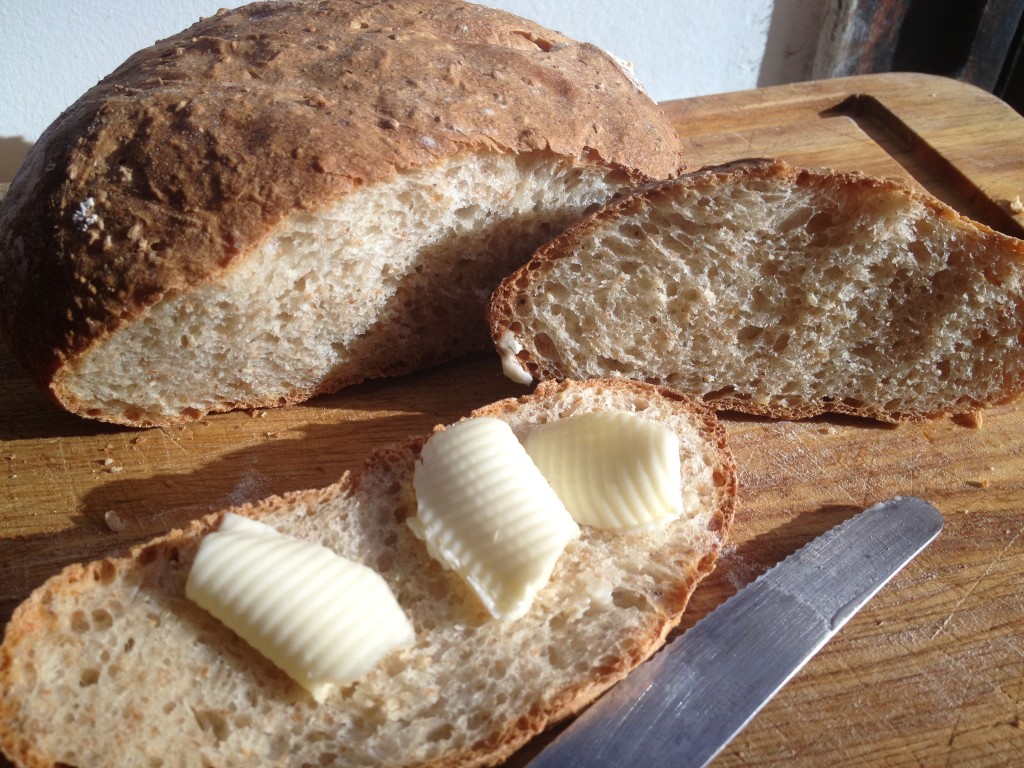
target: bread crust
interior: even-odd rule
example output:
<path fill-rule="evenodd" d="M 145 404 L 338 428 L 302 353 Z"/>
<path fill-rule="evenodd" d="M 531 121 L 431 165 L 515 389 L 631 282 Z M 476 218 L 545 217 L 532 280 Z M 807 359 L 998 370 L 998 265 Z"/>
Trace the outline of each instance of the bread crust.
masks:
<path fill-rule="evenodd" d="M 221 12 L 134 55 L 70 106 L 34 145 L 0 206 L 0 324 L 18 363 L 44 387 L 50 387 L 54 372 L 161 298 L 208 281 L 253 250 L 284 219 L 295 212 L 319 210 L 362 187 L 393 178 L 398 170 L 423 168 L 465 151 L 549 152 L 552 156 L 622 168 L 639 179 L 667 177 L 680 166 L 678 140 L 668 120 L 607 53 L 506 13 L 454 0 L 411 0 L 399 4 L 368 0 L 281 0 Z"/>
<path fill-rule="evenodd" d="M 617 649 L 586 674 L 572 675 L 573 683 L 553 690 L 526 710 L 501 713 L 508 718 L 493 725 L 487 736 L 455 753 L 442 754 L 417 765 L 474 766 L 499 763 L 549 725 L 575 713 L 653 653 L 679 621 L 694 587 L 711 571 L 730 530 L 736 510 L 737 474 L 735 461 L 727 445 L 725 428 L 708 408 L 672 390 L 634 381 L 545 382 L 533 394 L 497 402 L 471 414 L 508 420 L 514 429 L 528 429 L 530 424 L 564 417 L 578 410 L 613 407 L 653 412 L 652 418 L 678 418 L 694 429 L 705 455 L 694 458 L 714 470 L 714 490 L 695 522 L 679 522 L 685 527 L 659 538 L 658 552 L 649 552 L 657 578 L 646 582 L 645 618 L 611 646 Z M 33 640 L 49 633 L 67 633 L 69 607 L 57 609 L 58 598 L 103 589 L 129 572 L 125 584 L 164 596 L 155 601 L 162 611 L 188 611 L 182 592 L 186 574 L 203 535 L 215 529 L 225 511 L 218 511 L 167 535 L 132 549 L 126 556 L 68 567 L 32 593 L 14 612 L 0 650 L 0 747 L 18 766 L 53 766 L 62 758 L 36 746 L 33 726 L 40 724 L 14 691 L 25 691 L 17 661 L 39 647 Z M 377 451 L 333 486 L 270 498 L 231 511 L 258 519 L 316 519 L 325 505 L 393 486 L 410 484 L 415 462 L 428 436 L 419 436 Z M 389 503 L 368 518 L 347 517 L 347 536 L 393 540 L 404 523 Z M 402 567 L 416 570 L 415 581 L 430 580 L 441 567 L 424 556 L 421 542 L 405 552 L 415 559 Z M 240 654 L 245 667 L 264 666 L 255 652 L 222 633 L 219 655 Z M 287 697 L 279 701 L 281 684 L 264 681 L 257 694 L 273 706 L 291 707 Z M 627 534 L 598 535 L 598 547 L 629 547 Z M 117 667 L 120 651 L 118 640 L 82 640 L 105 643 Z M 50 683 L 42 676 L 32 696 L 47 697 Z M 545 612 L 523 621 L 541 626 L 549 618 Z M 311 523 L 300 535 L 316 538 L 317 527 Z M 35 663 L 45 667 L 45 651 L 35 650 Z M 148 722 L 132 724 L 137 732 L 160 724 Z M 541 612 L 559 610 L 561 597 Z M 416 632 L 446 631 L 444 627 L 418 628 Z M 118 696 L 150 694 L 123 689 Z M 199 643 L 190 633 L 186 651 Z M 367 544 L 364 554 L 373 558 L 375 550 Z M 344 707 L 347 697 L 336 697 L 337 706 Z M 303 761 L 303 755 L 292 755 L 295 765 Z M 174 618 L 168 614 L 163 622 L 169 627 Z M 501 637 L 513 630 L 502 626 Z M 583 549 L 596 558 L 598 550 Z M 331 699 L 319 706 L 332 708 Z M 399 497 L 408 491 L 389 491 Z M 131 674 L 123 668 L 120 680 Z M 284 673 L 262 672 L 280 678 Z M 409 755 L 416 745 L 407 744 Z"/>
<path fill-rule="evenodd" d="M 744 179 L 755 180 L 773 179 L 795 186 L 820 184 L 833 188 L 844 188 L 855 194 L 893 193 L 925 208 L 932 219 L 948 221 L 980 238 L 980 249 L 999 254 L 1016 270 L 1024 269 L 1024 243 L 964 216 L 937 199 L 897 180 L 823 168 L 797 167 L 777 158 L 745 158 L 692 171 L 676 178 L 653 182 L 609 203 L 572 225 L 539 249 L 530 260 L 503 281 L 493 294 L 487 310 L 492 341 L 500 351 L 508 346 L 502 339 L 509 333 L 521 349 L 514 355 L 518 363 L 535 381 L 558 380 L 581 375 L 558 359 L 539 350 L 524 334 L 516 306 L 530 290 L 533 276 L 543 274 L 555 261 L 575 256 L 577 243 L 591 234 L 626 217 L 657 207 L 662 199 L 671 199 L 683 187 L 712 195 L 725 178 L 742 185 Z M 774 400 L 760 403 L 727 391 L 703 398 L 712 408 L 775 418 L 802 419 L 832 413 L 896 423 L 926 420 L 952 414 L 964 414 L 1017 399 L 1024 390 L 1024 376 L 1007 380 L 1000 394 L 968 399 L 937 409 L 893 409 L 882 403 L 857 401 L 838 397 L 834 399 L 785 403 Z M 648 372 L 637 371 L 635 376 L 654 380 Z M 1024 314 L 1018 323 L 1024 328 Z"/>

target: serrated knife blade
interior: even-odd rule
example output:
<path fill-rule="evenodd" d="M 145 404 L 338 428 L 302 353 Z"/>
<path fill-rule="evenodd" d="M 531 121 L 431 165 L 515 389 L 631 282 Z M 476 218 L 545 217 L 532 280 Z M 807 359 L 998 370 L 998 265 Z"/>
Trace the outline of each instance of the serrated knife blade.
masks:
<path fill-rule="evenodd" d="M 944 519 L 932 505 L 915 497 L 898 497 L 871 507 L 823 534 L 761 575 L 635 670 L 588 709 L 529 763 L 529 768 L 621 768 L 632 766 L 685 768 L 705 766 L 739 733 L 768 701 L 877 592 L 940 533 Z"/>

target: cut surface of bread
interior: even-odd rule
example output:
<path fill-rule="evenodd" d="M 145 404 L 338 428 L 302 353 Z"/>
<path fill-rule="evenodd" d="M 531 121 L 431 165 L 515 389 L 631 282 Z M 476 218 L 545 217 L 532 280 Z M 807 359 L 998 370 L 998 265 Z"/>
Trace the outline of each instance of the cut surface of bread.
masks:
<path fill-rule="evenodd" d="M 712 568 L 733 520 L 737 472 L 721 426 L 710 409 L 669 390 L 623 380 L 542 384 L 532 396 L 495 403 L 473 413 L 505 419 L 521 437 L 537 424 L 601 409 L 634 412 L 669 426 L 680 437 L 681 486 L 701 499 L 693 512 L 656 530 L 628 534 L 587 528 L 563 553 L 550 580 L 526 615 L 516 620 L 495 620 L 467 585 L 429 556 L 405 521 L 416 509 L 411 477 L 424 437 L 380 451 L 334 486 L 276 497 L 234 511 L 263 521 L 286 533 L 318 542 L 381 573 L 416 629 L 416 646 L 392 653 L 357 684 L 336 690 L 318 706 L 298 685 L 184 596 L 185 580 L 202 535 L 218 525 L 221 512 L 132 551 L 130 556 L 70 567 L 38 589 L 15 611 L 0 651 L 0 745 L 18 766 L 289 765 L 484 765 L 499 762 L 547 725 L 578 710 L 658 648 L 683 611 L 694 587 Z"/>
<path fill-rule="evenodd" d="M 620 376 L 664 384 L 700 398 L 717 408 L 796 419 L 833 411 L 894 422 L 970 412 L 1018 397 L 1024 387 L 1024 243 L 962 217 L 941 202 L 893 181 L 820 169 L 800 169 L 774 160 L 751 160 L 710 168 L 650 187 L 605 206 L 541 248 L 528 263 L 502 282 L 489 307 L 490 330 L 510 376 L 524 380 Z"/>
<path fill-rule="evenodd" d="M 678 138 L 668 119 L 613 56 L 510 14 L 457 0 L 281 0 L 221 12 L 135 55 L 70 106 L 33 147 L 0 205 L 0 325 L 17 362 L 63 407 L 86 416 L 136 426 L 198 419 L 206 412 L 293 402 L 373 376 L 402 372 L 486 346 L 483 306 L 499 279 L 583 211 L 642 181 L 672 175 L 680 166 Z"/>
<path fill-rule="evenodd" d="M 119 414 L 118 420 L 144 424 L 198 417 L 208 412 L 240 407 L 275 406 L 371 378 L 407 372 L 487 346 L 484 306 L 496 284 L 536 249 L 591 206 L 607 201 L 627 179 L 621 172 L 560 162 L 544 152 L 527 155 L 477 153 L 458 156 L 441 166 L 398 174 L 398 178 L 346 197 L 330 209 L 293 216 L 248 257 L 211 281 L 182 292 L 170 292 L 136 319 L 55 374 L 52 385 L 88 416 Z"/>

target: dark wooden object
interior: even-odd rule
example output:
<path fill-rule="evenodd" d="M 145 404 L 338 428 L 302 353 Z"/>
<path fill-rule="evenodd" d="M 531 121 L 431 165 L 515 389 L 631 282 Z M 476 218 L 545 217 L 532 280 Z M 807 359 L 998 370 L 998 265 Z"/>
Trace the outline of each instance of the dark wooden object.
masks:
<path fill-rule="evenodd" d="M 812 73 L 815 79 L 893 71 L 916 72 L 943 75 L 976 85 L 1004 99 L 1019 112 L 1024 113 L 1024 54 L 1022 50 L 1024 0 L 833 0 L 825 20 Z"/>

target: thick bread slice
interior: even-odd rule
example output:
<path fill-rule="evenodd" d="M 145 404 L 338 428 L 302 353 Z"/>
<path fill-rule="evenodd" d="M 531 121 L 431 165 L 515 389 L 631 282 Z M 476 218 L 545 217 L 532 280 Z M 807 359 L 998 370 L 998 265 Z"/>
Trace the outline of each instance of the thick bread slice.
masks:
<path fill-rule="evenodd" d="M 499 280 L 583 211 L 644 180 L 672 175 L 680 165 L 678 139 L 668 119 L 613 56 L 515 16 L 458 0 L 279 0 L 222 12 L 136 54 L 72 105 L 34 145 L 0 207 L 0 325 L 19 364 L 65 408 L 86 416 L 138 426 L 196 419 L 208 412 L 293 402 L 367 378 L 404 372 L 487 346 L 484 304 Z"/>
<path fill-rule="evenodd" d="M 317 541 L 382 573 L 415 626 L 418 641 L 413 649 L 393 653 L 357 685 L 335 692 L 319 707 L 300 688 L 219 623 L 184 598 L 184 584 L 201 535 L 218 525 L 220 513 L 133 551 L 129 557 L 71 567 L 42 586 L 14 612 L 0 653 L 0 745 L 20 766 L 287 765 L 474 766 L 499 762 L 548 724 L 576 711 L 657 649 L 678 620 L 696 583 L 711 570 L 735 514 L 736 473 L 723 428 L 709 409 L 669 390 L 623 381 L 545 384 L 525 398 L 498 402 L 475 413 L 505 419 L 519 435 L 540 423 L 598 409 L 630 410 L 668 425 L 680 436 L 682 465 L 681 489 L 691 486 L 701 497 L 696 513 L 653 532 L 625 534 L 586 528 L 560 558 L 551 581 L 521 620 L 495 621 L 462 580 L 432 559 L 404 521 L 416 508 L 410 477 L 425 437 L 379 452 L 333 487 L 297 493 L 236 510 L 297 536 Z"/>
<path fill-rule="evenodd" d="M 524 380 L 618 375 L 664 384 L 701 398 L 715 407 L 795 419 L 833 411 L 895 422 L 969 412 L 1018 397 L 1024 386 L 1024 243 L 964 218 L 944 204 L 893 181 L 825 170 L 795 168 L 777 160 L 750 160 L 704 170 L 649 187 L 603 208 L 547 244 L 496 290 L 488 311 L 492 334 L 510 375 Z"/>

